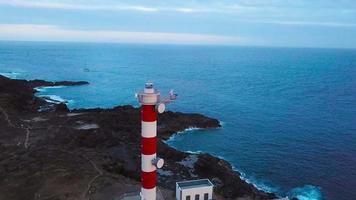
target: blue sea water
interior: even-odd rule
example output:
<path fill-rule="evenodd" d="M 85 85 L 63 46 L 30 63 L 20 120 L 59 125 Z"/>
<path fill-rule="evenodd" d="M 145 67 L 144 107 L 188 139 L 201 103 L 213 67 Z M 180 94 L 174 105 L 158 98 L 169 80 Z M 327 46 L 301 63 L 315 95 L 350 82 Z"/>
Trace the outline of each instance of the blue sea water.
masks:
<path fill-rule="evenodd" d="M 190 130 L 173 137 L 166 142 L 177 149 L 193 152 L 207 152 L 226 159 L 242 174 L 243 178 L 264 190 L 305 200 L 351 200 L 356 199 L 356 50 L 346 49 L 322 49 L 209 46 L 148 45 L 20 42 L 0 42 L 0 73 L 11 77 L 25 79 L 68 80 L 86 80 L 90 82 L 88 86 L 41 88 L 39 95 L 67 101 L 70 108 L 112 107 L 117 105 L 130 104 L 138 106 L 133 94 L 141 89 L 147 80 L 152 80 L 163 93 L 168 92 L 172 87 L 179 95 L 179 99 L 173 104 L 169 105 L 169 110 L 202 113 L 221 120 L 223 128 L 211 130 Z"/>

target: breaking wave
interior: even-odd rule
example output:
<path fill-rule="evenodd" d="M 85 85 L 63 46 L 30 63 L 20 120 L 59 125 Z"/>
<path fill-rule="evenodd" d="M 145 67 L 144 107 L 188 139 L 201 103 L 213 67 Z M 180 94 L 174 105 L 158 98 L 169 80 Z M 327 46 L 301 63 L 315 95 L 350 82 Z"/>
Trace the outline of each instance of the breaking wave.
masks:
<path fill-rule="evenodd" d="M 271 184 L 259 179 L 256 179 L 256 178 L 252 176 L 248 176 L 243 172 L 241 170 L 237 170 L 234 166 L 234 170 L 240 173 L 240 178 L 248 183 L 253 185 L 258 189 L 262 191 L 270 193 L 274 193 L 278 195 L 285 196 L 279 193 L 280 189 L 281 188 L 279 188 L 275 186 L 271 186 Z"/>
<path fill-rule="evenodd" d="M 322 200 L 321 188 L 316 186 L 310 185 L 306 185 L 302 187 L 294 188 L 288 192 L 266 180 L 258 179 L 253 176 L 248 175 L 241 170 L 237 168 L 230 162 L 234 170 L 240 173 L 240 178 L 250 184 L 251 184 L 258 189 L 262 191 L 275 194 L 281 197 L 286 197 L 290 198 L 290 199 L 294 197 L 300 200 Z M 169 144 L 175 143 L 173 142 L 180 139 L 181 134 L 186 134 L 197 130 L 201 130 L 201 128 L 191 127 L 179 132 L 174 134 L 166 141 L 165 141 L 168 145 L 173 146 Z M 183 152 L 194 154 L 200 154 L 205 152 L 200 150 L 192 151 L 188 150 Z M 228 160 L 222 156 L 217 155 L 213 153 L 213 155 L 221 159 Z M 224 122 L 220 121 L 220 123 L 223 127 Z"/>
<path fill-rule="evenodd" d="M 15 79 L 21 74 L 17 72 L 0 72 L 0 75 L 2 75 L 9 78 L 14 79 Z"/>
<path fill-rule="evenodd" d="M 45 99 L 45 101 L 49 102 L 50 103 L 55 103 L 60 104 L 58 103 L 63 103 L 67 104 L 75 102 L 72 100 L 67 100 L 57 95 L 39 95 L 39 97 L 41 97 Z"/>
<path fill-rule="evenodd" d="M 310 185 L 306 185 L 302 187 L 298 187 L 293 189 L 288 193 L 288 197 L 292 198 L 293 197 L 294 197 L 300 200 L 322 200 L 321 188 L 316 186 Z"/>
<path fill-rule="evenodd" d="M 39 92 L 46 92 L 48 88 L 49 89 L 54 89 L 63 88 L 67 86 L 42 86 L 40 87 L 36 87 L 35 90 Z"/>
<path fill-rule="evenodd" d="M 306 185 L 302 187 L 293 188 L 293 189 L 286 193 L 280 188 L 276 186 L 272 186 L 272 184 L 267 182 L 263 180 L 257 179 L 256 178 L 252 176 L 248 176 L 244 173 L 234 168 L 234 170 L 239 172 L 241 174 L 240 178 L 250 184 L 254 185 L 256 188 L 265 192 L 273 193 L 278 195 L 279 196 L 284 197 L 288 197 L 289 199 L 296 198 L 299 200 L 322 200 L 321 188 L 317 186 L 310 185 Z"/>
<path fill-rule="evenodd" d="M 204 152 L 200 151 L 185 151 L 186 153 L 195 154 L 200 154 Z"/>
<path fill-rule="evenodd" d="M 201 130 L 201 128 L 194 127 L 190 127 L 186 129 L 185 129 L 182 131 L 177 132 L 169 137 L 170 138 L 165 141 L 164 142 L 168 144 L 174 142 L 177 138 L 179 134 L 183 134 L 197 130 Z"/>
<path fill-rule="evenodd" d="M 201 130 L 201 128 L 194 127 L 190 127 L 182 131 L 176 132 L 179 133 L 183 133 L 197 130 Z"/>

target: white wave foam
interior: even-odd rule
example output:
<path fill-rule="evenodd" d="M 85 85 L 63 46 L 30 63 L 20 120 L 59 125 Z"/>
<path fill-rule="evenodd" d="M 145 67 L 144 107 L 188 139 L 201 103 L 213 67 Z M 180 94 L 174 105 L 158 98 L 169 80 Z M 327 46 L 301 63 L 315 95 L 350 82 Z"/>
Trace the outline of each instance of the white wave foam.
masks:
<path fill-rule="evenodd" d="M 170 136 L 169 139 L 168 139 L 165 141 L 163 141 L 167 144 L 175 141 L 180 134 L 184 134 L 190 132 L 198 130 L 201 130 L 201 128 L 194 127 L 190 127 L 186 129 L 185 129 L 182 131 L 177 132 Z"/>
<path fill-rule="evenodd" d="M 203 153 L 203 152 L 199 150 L 197 151 L 191 151 L 187 150 L 189 151 L 185 151 L 186 153 L 195 154 L 199 154 Z"/>
<path fill-rule="evenodd" d="M 183 130 L 184 131 L 179 131 L 174 134 L 170 136 L 170 138 L 165 141 L 166 143 L 173 142 L 179 134 L 183 134 L 199 130 L 205 130 L 205 128 L 191 127 L 189 127 Z M 209 129 L 215 129 L 213 128 L 206 128 Z M 221 125 L 221 122 L 220 123 Z"/>
<path fill-rule="evenodd" d="M 247 177 L 246 174 L 237 169 L 231 162 L 229 162 L 232 166 L 234 171 L 236 171 L 240 173 L 241 174 L 240 178 L 248 183 L 253 185 L 258 189 L 262 191 L 273 193 L 275 193 L 277 194 L 279 190 L 279 188 L 270 186 L 270 185 L 261 180 L 257 180 L 256 178 L 252 177 Z M 184 134 L 198 130 L 202 130 L 202 128 L 192 127 L 190 127 L 182 131 L 180 131 L 174 134 L 167 140 L 164 142 L 168 144 L 173 142 L 178 138 L 176 137 L 180 137 L 180 134 Z M 183 151 L 185 152 L 193 154 L 200 154 L 204 152 L 199 150 L 197 151 L 191 151 L 187 150 L 189 151 Z M 226 160 L 228 160 L 223 157 L 215 154 L 213 155 L 221 159 Z M 220 124 L 222 127 L 225 123 L 222 121 L 220 121 Z"/>
<path fill-rule="evenodd" d="M 58 104 L 60 103 L 71 104 L 75 102 L 72 100 L 68 100 L 61 97 L 57 95 L 39 95 L 39 97 L 41 97 L 45 99 L 45 101 L 49 102 L 50 103 L 54 103 Z"/>
<path fill-rule="evenodd" d="M 44 95 L 41 97 L 46 97 L 54 101 L 61 102 L 67 102 L 67 100 L 66 100 L 61 97 L 57 95 Z"/>
<path fill-rule="evenodd" d="M 188 128 L 187 128 L 182 131 L 176 132 L 178 133 L 182 133 L 189 132 L 197 130 L 201 130 L 201 128 L 195 127 L 190 127 Z"/>
<path fill-rule="evenodd" d="M 292 189 L 288 194 L 288 195 L 290 198 L 294 197 L 299 199 L 300 200 L 320 200 L 322 199 L 321 188 L 316 186 L 310 185 L 305 185 L 305 186 Z"/>
<path fill-rule="evenodd" d="M 299 200 L 322 200 L 321 188 L 316 186 L 310 185 L 305 185 L 304 187 L 300 187 L 292 189 L 291 191 L 286 194 L 284 194 L 286 193 L 281 191 L 281 189 L 265 182 L 263 180 L 259 180 L 253 177 L 249 176 L 248 176 L 244 173 L 238 170 L 235 170 L 241 173 L 241 179 L 245 181 L 250 184 L 254 185 L 256 188 L 265 192 L 274 193 L 281 196 L 288 196 L 290 199 L 294 197 L 298 199 Z"/>
<path fill-rule="evenodd" d="M 262 180 L 256 179 L 256 178 L 252 176 L 248 176 L 243 172 L 235 167 L 232 163 L 233 162 L 228 161 L 232 166 L 234 171 L 236 171 L 240 173 L 241 174 L 240 178 L 250 184 L 251 184 L 258 189 L 265 192 L 274 193 L 281 196 L 288 196 L 290 198 L 295 197 L 299 199 L 300 200 L 321 200 L 322 198 L 321 191 L 320 193 L 320 188 L 315 186 L 309 185 L 307 185 L 301 188 L 295 188 L 293 189 L 286 195 L 285 192 L 281 192 L 281 188 L 272 185 Z M 179 135 L 198 130 L 201 130 L 201 128 L 194 127 L 190 127 L 182 131 L 176 133 L 172 135 L 169 139 L 164 142 L 170 144 L 168 143 L 174 142 Z M 185 152 L 193 154 L 200 154 L 204 152 L 202 151 L 197 150 L 199 151 L 185 151 Z M 223 156 L 213 155 L 221 159 L 226 160 Z M 219 121 L 221 126 L 225 125 L 224 121 Z"/>
<path fill-rule="evenodd" d="M 262 191 L 272 193 L 278 194 L 279 190 L 279 188 L 271 186 L 271 185 L 266 183 L 265 181 L 254 178 L 256 177 L 248 176 L 243 172 L 239 170 L 236 170 L 235 166 L 233 169 L 241 174 L 240 178 L 248 183 L 253 185 L 253 186 Z"/>
<path fill-rule="evenodd" d="M 33 88 L 39 92 L 44 92 L 48 90 L 46 89 L 54 89 L 63 88 L 67 86 L 43 86 L 39 87 Z"/>
<path fill-rule="evenodd" d="M 17 72 L 0 72 L 0 75 L 2 75 L 9 78 L 14 79 L 15 79 L 21 74 Z"/>

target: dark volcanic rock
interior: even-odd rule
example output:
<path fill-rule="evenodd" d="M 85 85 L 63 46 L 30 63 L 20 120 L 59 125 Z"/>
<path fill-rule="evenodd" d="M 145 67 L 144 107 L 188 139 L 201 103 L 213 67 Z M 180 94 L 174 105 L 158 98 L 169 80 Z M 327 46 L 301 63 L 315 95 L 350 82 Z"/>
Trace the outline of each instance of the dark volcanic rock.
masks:
<path fill-rule="evenodd" d="M 131 106 L 119 106 L 112 109 L 79 109 L 70 111 L 65 104 L 57 104 L 49 103 L 40 98 L 34 96 L 34 87 L 48 85 L 46 81 L 35 81 L 13 80 L 0 76 L 0 199 L 12 200 L 51 199 L 101 199 L 96 197 L 101 195 L 105 199 L 112 199 L 119 196 L 133 188 L 139 188 L 141 159 L 140 147 L 141 141 L 140 110 Z M 216 184 L 215 191 L 226 198 L 244 197 L 252 199 L 273 199 L 274 195 L 259 191 L 251 185 L 240 179 L 239 174 L 233 171 L 231 165 L 225 161 L 206 154 L 197 155 L 181 152 L 170 147 L 161 140 L 158 140 L 158 154 L 165 159 L 165 166 L 158 171 L 158 185 L 163 189 L 165 188 L 174 191 L 176 181 L 201 178 L 209 178 Z M 167 112 L 159 115 L 159 138 L 168 139 L 172 134 L 190 127 L 205 128 L 216 128 L 220 127 L 219 121 L 199 114 L 188 114 L 176 112 Z M 46 112 L 38 112 L 38 109 L 46 108 Z M 173 199 L 172 195 L 167 199 Z"/>
<path fill-rule="evenodd" d="M 18 80 L 12 80 L 6 77 L 0 75 L 0 105 L 10 111 L 16 111 L 20 112 L 27 111 L 36 111 L 36 105 L 40 104 L 42 101 L 38 99 L 33 96 L 33 88 L 28 85 L 26 81 Z"/>
<path fill-rule="evenodd" d="M 61 103 L 59 105 L 58 103 L 55 107 L 55 112 L 69 112 L 70 111 L 66 105 L 67 104 Z"/>
<path fill-rule="evenodd" d="M 0 101 L 1 105 L 9 110 L 19 112 L 36 112 L 40 109 L 42 110 L 54 111 L 58 108 L 52 104 L 47 103 L 44 98 L 38 98 L 33 95 L 36 91 L 34 88 L 38 87 L 47 86 L 76 86 L 90 84 L 85 81 L 69 81 L 51 82 L 40 80 L 34 80 L 30 81 L 24 80 L 13 80 L 1 75 L 0 76 Z M 63 105 L 58 107 L 63 110 L 64 109 Z M 41 108 L 46 108 L 42 109 Z"/>
<path fill-rule="evenodd" d="M 159 116 L 158 123 L 158 129 L 159 137 L 163 138 L 164 139 L 168 139 L 171 135 L 183 130 L 190 128 L 217 128 L 221 127 L 220 122 L 216 119 L 211 118 L 204 116 L 200 114 L 185 114 L 178 112 L 171 112 L 169 111 L 164 113 L 164 114 Z M 171 120 L 174 119 L 176 120 Z"/>
<path fill-rule="evenodd" d="M 39 87 L 50 86 L 50 87 L 55 86 L 75 86 L 86 85 L 90 83 L 86 81 L 65 81 L 53 82 L 41 80 L 30 80 L 32 81 L 28 81 L 28 85 L 33 88 Z"/>

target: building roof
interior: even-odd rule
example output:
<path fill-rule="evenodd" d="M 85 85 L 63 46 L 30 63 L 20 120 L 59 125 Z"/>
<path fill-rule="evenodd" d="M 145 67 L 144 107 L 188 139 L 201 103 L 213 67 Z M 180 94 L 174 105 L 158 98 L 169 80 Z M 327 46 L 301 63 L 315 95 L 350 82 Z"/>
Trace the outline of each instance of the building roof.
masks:
<path fill-rule="evenodd" d="M 177 182 L 178 187 L 182 189 L 196 188 L 201 187 L 207 187 L 211 186 L 212 188 L 213 184 L 212 184 L 209 179 L 202 179 L 198 180 L 193 180 L 187 181 Z"/>

